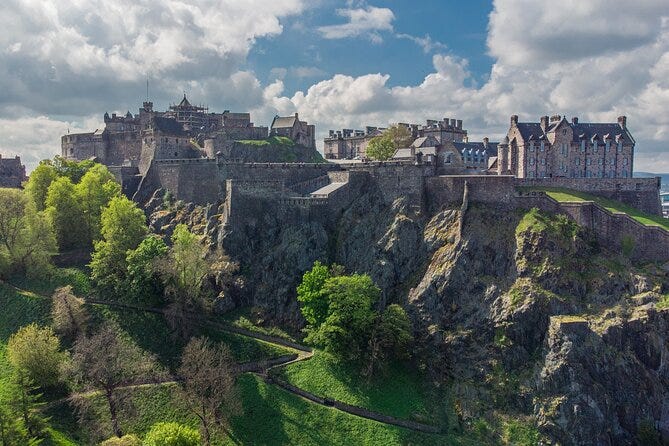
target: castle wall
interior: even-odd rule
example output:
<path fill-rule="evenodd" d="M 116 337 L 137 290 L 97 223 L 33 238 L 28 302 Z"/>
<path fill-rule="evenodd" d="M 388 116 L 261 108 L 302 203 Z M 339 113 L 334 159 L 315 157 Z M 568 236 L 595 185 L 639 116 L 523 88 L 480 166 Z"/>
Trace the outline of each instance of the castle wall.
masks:
<path fill-rule="evenodd" d="M 107 147 L 105 152 L 104 163 L 108 165 L 117 166 L 123 165 L 127 159 L 132 166 L 138 166 L 141 154 L 142 142 L 141 136 L 139 132 L 121 132 L 119 133 L 105 133 L 104 135 L 107 141 Z"/>
<path fill-rule="evenodd" d="M 146 201 L 158 189 L 162 188 L 171 192 L 176 199 L 199 204 L 217 203 L 223 195 L 220 190 L 218 182 L 212 181 L 217 175 L 216 161 L 203 158 L 197 159 L 161 160 L 154 160 L 151 164 L 141 182 L 137 192 L 133 198 L 137 201 Z"/>
<path fill-rule="evenodd" d="M 511 176 L 485 175 L 455 175 L 451 176 L 438 176 L 426 178 L 425 181 L 427 200 L 430 209 L 438 209 L 443 206 L 448 207 L 459 206 L 462 201 L 465 181 L 468 186 L 469 200 L 473 202 L 492 204 L 510 204 L 514 201 L 515 193 L 515 178 Z"/>
<path fill-rule="evenodd" d="M 141 179 L 138 168 L 134 166 L 108 166 L 107 168 L 112 175 L 114 175 L 116 181 L 121 185 L 123 194 L 131 198 L 137 190 Z"/>
<path fill-rule="evenodd" d="M 423 204 L 425 177 L 430 177 L 434 172 L 434 167 L 429 165 L 416 165 L 411 163 L 397 162 L 376 162 L 372 163 L 358 163 L 346 165 L 347 170 L 354 172 L 366 172 L 372 182 L 376 183 L 383 196 L 385 203 L 391 203 L 399 197 L 406 196 L 410 202 L 419 205 Z"/>
<path fill-rule="evenodd" d="M 516 180 L 517 186 L 532 187 L 543 187 L 566 188 L 597 195 L 607 198 L 617 200 L 651 214 L 661 215 L 661 205 L 659 196 L 660 178 L 542 178 L 533 179 L 527 178 Z"/>

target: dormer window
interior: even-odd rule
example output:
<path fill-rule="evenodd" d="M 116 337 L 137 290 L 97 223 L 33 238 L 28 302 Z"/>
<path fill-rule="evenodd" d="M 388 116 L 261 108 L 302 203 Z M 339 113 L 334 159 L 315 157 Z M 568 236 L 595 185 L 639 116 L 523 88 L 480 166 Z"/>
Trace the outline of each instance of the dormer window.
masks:
<path fill-rule="evenodd" d="M 598 151 L 598 142 L 599 141 L 595 140 L 593 142 L 593 153 L 597 153 Z"/>
<path fill-rule="evenodd" d="M 605 144 L 605 151 L 608 152 L 610 151 L 610 142 L 608 139 Z"/>
<path fill-rule="evenodd" d="M 586 142 L 583 138 L 583 140 L 581 140 L 580 147 L 582 153 L 585 153 L 586 149 Z"/>
<path fill-rule="evenodd" d="M 545 143 L 546 142 L 542 141 L 540 143 L 540 151 L 543 152 L 545 151 Z"/>

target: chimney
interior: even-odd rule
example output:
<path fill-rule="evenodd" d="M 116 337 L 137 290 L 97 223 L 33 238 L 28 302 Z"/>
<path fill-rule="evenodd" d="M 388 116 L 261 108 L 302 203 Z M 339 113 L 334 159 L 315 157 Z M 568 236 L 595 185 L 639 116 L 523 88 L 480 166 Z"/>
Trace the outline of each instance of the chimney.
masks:
<path fill-rule="evenodd" d="M 483 144 L 486 149 L 488 148 L 489 140 L 489 138 L 488 137 L 484 137 L 483 140 Z"/>
<path fill-rule="evenodd" d="M 456 123 L 456 128 L 461 129 L 462 129 L 462 120 L 457 120 Z"/>
<path fill-rule="evenodd" d="M 573 117 L 572 119 L 572 123 L 574 124 L 578 124 L 578 117 Z"/>
<path fill-rule="evenodd" d="M 518 115 L 512 115 L 510 119 L 511 126 L 513 126 L 517 124 L 518 122 Z"/>
<path fill-rule="evenodd" d="M 550 120 L 551 123 L 555 122 L 559 122 L 561 119 L 561 115 L 553 115 Z"/>
<path fill-rule="evenodd" d="M 298 112 L 295 112 L 295 115 L 294 115 L 296 119 L 299 119 Z"/>
<path fill-rule="evenodd" d="M 542 116 L 540 120 L 542 130 L 545 132 L 548 127 L 549 121 L 549 117 L 547 116 Z"/>
<path fill-rule="evenodd" d="M 454 127 L 455 129 L 456 125 L 456 119 L 451 119 L 450 122 L 451 127 Z"/>
<path fill-rule="evenodd" d="M 626 116 L 619 116 L 618 119 L 618 124 L 619 124 L 621 128 L 626 128 Z"/>

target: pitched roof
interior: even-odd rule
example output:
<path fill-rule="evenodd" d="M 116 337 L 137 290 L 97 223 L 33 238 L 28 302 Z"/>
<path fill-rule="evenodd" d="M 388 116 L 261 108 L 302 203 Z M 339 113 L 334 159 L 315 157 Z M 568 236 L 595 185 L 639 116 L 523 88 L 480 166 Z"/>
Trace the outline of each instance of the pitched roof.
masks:
<path fill-rule="evenodd" d="M 466 150 L 478 151 L 481 153 L 485 153 L 489 156 L 497 156 L 498 151 L 497 147 L 499 143 L 497 142 L 489 142 L 486 149 L 484 142 L 454 142 L 452 143 L 461 154 Z"/>
<path fill-rule="evenodd" d="M 180 107 L 190 107 L 191 105 L 189 101 L 187 100 L 186 95 L 184 92 L 184 96 L 182 100 L 179 104 Z"/>
<path fill-rule="evenodd" d="M 272 129 L 277 128 L 291 128 L 295 125 L 296 117 L 294 116 L 286 117 L 282 117 L 276 116 L 273 121 L 271 127 Z"/>
<path fill-rule="evenodd" d="M 414 157 L 411 154 L 411 148 L 404 148 L 402 149 L 398 149 L 393 156 L 394 159 L 399 159 L 410 158 Z"/>
<path fill-rule="evenodd" d="M 416 139 L 412 144 L 412 146 L 417 148 L 424 147 L 431 147 L 435 146 L 439 144 L 439 141 L 434 137 L 430 135 L 422 137 Z"/>
<path fill-rule="evenodd" d="M 573 129 L 573 141 L 578 142 L 581 138 L 590 139 L 596 135 L 600 138 L 607 134 L 614 138 L 619 135 L 633 142 L 633 140 L 627 130 L 623 128 L 617 123 L 578 123 L 576 124 L 565 121 L 563 121 Z M 545 133 L 542 129 L 540 123 L 526 123 L 528 122 L 517 123 L 517 127 L 523 139 L 527 141 L 531 139 L 539 140 L 547 134 L 555 130 L 562 121 L 550 123 L 550 125 Z"/>

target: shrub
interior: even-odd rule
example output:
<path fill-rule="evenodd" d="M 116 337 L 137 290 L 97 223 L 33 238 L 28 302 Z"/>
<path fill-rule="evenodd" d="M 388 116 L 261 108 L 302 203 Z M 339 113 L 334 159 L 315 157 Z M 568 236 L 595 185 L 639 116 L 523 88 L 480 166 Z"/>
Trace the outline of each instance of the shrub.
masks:
<path fill-rule="evenodd" d="M 100 446 L 142 446 L 141 440 L 137 436 L 129 434 L 131 435 L 125 435 L 121 438 L 115 437 L 110 438 L 100 443 Z"/>
<path fill-rule="evenodd" d="M 34 384 L 44 387 L 54 386 L 58 383 L 60 366 L 66 355 L 60 351 L 60 342 L 50 327 L 43 328 L 34 323 L 22 328 L 10 337 L 7 347 L 8 358 L 10 362 L 19 372 L 24 373 Z"/>
<path fill-rule="evenodd" d="M 200 434 L 195 430 L 187 426 L 174 422 L 165 422 L 155 424 L 147 434 L 143 443 L 144 446 L 200 446 Z"/>

